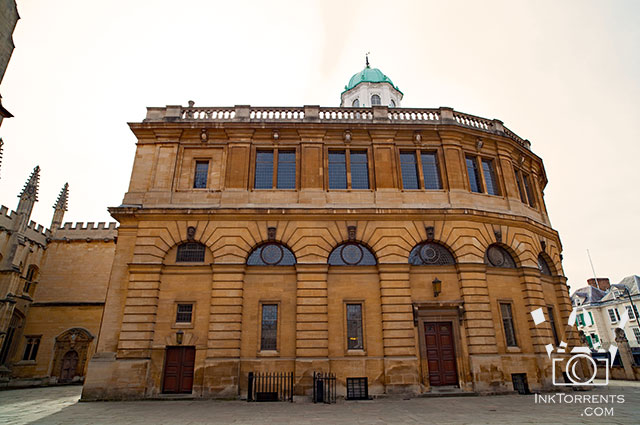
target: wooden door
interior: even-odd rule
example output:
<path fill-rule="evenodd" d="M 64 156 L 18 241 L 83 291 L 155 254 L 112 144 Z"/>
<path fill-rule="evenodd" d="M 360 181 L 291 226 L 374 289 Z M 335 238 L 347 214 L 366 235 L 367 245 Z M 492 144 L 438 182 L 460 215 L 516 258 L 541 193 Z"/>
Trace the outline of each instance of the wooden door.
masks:
<path fill-rule="evenodd" d="M 452 385 L 458 385 L 458 379 L 454 343 L 453 331 L 451 322 L 427 322 L 425 325 L 425 337 L 430 386 Z"/>
<path fill-rule="evenodd" d="M 69 382 L 73 380 L 74 376 L 76 376 L 76 372 L 78 361 L 78 353 L 74 350 L 70 350 L 63 356 L 60 377 L 60 382 Z"/>
<path fill-rule="evenodd" d="M 163 389 L 163 393 L 192 393 L 195 357 L 195 347 L 167 347 L 164 370 Z"/>

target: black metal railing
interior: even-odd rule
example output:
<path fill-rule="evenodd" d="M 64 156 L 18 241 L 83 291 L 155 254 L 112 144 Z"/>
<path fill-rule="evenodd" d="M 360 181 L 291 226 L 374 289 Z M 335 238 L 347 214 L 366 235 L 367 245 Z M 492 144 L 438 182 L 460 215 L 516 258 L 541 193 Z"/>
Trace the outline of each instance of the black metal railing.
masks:
<path fill-rule="evenodd" d="M 288 401 L 293 402 L 294 382 L 294 377 L 293 372 L 269 373 L 253 372 L 249 372 L 248 377 L 248 388 L 247 401 Z"/>
<path fill-rule="evenodd" d="M 336 403 L 336 378 L 334 373 L 313 372 L 313 403 Z"/>

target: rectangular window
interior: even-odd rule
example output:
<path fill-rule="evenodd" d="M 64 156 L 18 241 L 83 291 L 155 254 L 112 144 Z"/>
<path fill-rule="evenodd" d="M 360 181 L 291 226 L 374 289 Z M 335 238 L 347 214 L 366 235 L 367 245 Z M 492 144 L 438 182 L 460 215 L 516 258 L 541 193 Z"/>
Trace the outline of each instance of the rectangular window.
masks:
<path fill-rule="evenodd" d="M 633 332 L 637 342 L 640 343 L 640 328 L 636 327 L 633 328 Z"/>
<path fill-rule="evenodd" d="M 528 200 L 529 205 L 533 208 L 535 207 L 535 200 L 529 178 L 528 174 L 524 173 L 522 175 L 525 188 Z"/>
<path fill-rule="evenodd" d="M 589 325 L 591 325 L 595 324 L 592 313 L 589 311 L 588 313 L 590 321 Z"/>
<path fill-rule="evenodd" d="M 559 336 L 557 330 L 554 316 L 552 307 L 547 307 L 550 324 L 552 331 L 554 339 L 555 345 L 559 347 L 560 341 Z"/>
<path fill-rule="evenodd" d="M 633 310 L 631 306 L 626 306 L 626 309 L 628 313 L 629 320 L 634 320 L 636 319 L 638 314 L 637 309 L 634 304 L 633 308 Z M 635 315 L 634 313 L 635 310 Z"/>
<path fill-rule="evenodd" d="M 500 303 L 500 307 L 501 311 L 504 330 L 505 333 L 506 343 L 508 347 L 517 347 L 517 342 L 513 319 L 512 314 L 512 309 L 511 304 L 507 303 Z"/>
<path fill-rule="evenodd" d="M 596 333 L 592 333 L 590 334 L 593 341 L 597 343 L 598 341 L 599 343 L 599 338 Z"/>
<path fill-rule="evenodd" d="M 40 343 L 41 336 L 33 337 L 35 336 L 26 337 L 26 344 L 25 349 L 22 360 L 35 361 Z"/>
<path fill-rule="evenodd" d="M 424 180 L 424 188 L 427 190 L 435 190 L 442 189 L 442 186 L 436 152 L 421 152 L 421 158 L 422 168 Z"/>
<path fill-rule="evenodd" d="M 593 348 L 593 345 L 592 340 L 590 336 L 591 335 L 585 335 L 585 337 L 590 348 Z"/>
<path fill-rule="evenodd" d="M 614 308 L 615 309 L 608 309 L 608 313 L 610 318 L 611 323 L 615 323 L 619 321 L 620 319 L 618 311 Z"/>
<path fill-rule="evenodd" d="M 194 178 L 194 188 L 206 188 L 207 186 L 208 171 L 209 161 L 196 161 L 195 173 Z"/>
<path fill-rule="evenodd" d="M 346 378 L 347 390 L 347 400 L 364 400 L 368 399 L 368 377 L 364 377 L 360 378 Z"/>
<path fill-rule="evenodd" d="M 273 164 L 274 156 L 272 150 L 265 151 L 256 151 L 256 157 L 255 178 L 254 189 L 273 189 L 273 173 L 274 169 Z"/>
<path fill-rule="evenodd" d="M 176 323 L 192 323 L 193 304 L 189 303 L 189 304 L 183 303 L 185 304 L 177 304 Z"/>
<path fill-rule="evenodd" d="M 277 189 L 295 189 L 296 185 L 296 160 L 295 151 L 280 151 L 279 149 L 278 154 L 277 177 Z"/>
<path fill-rule="evenodd" d="M 486 189 L 488 194 L 493 195 L 499 195 L 500 193 L 496 177 L 494 168 L 493 161 L 488 159 L 482 159 L 482 165 Z"/>
<path fill-rule="evenodd" d="M 585 325 L 584 315 L 585 314 L 581 313 L 577 315 L 576 320 L 578 325 L 583 326 Z"/>
<path fill-rule="evenodd" d="M 348 349 L 363 349 L 363 339 L 362 316 L 362 304 L 347 304 L 347 344 Z"/>
<path fill-rule="evenodd" d="M 277 326 L 278 304 L 262 304 L 262 316 L 261 339 L 261 350 L 277 350 Z"/>
<path fill-rule="evenodd" d="M 401 152 L 400 155 L 401 170 L 403 186 L 403 189 L 419 189 L 419 177 L 416 158 L 415 152 Z"/>
<path fill-rule="evenodd" d="M 346 156 L 345 151 L 329 151 L 329 189 L 347 189 L 346 160 Z"/>
<path fill-rule="evenodd" d="M 469 179 L 470 188 L 472 192 L 481 193 L 482 189 L 480 181 L 480 176 L 477 164 L 476 158 L 474 157 L 467 156 L 466 159 L 467 170 Z"/>
<path fill-rule="evenodd" d="M 515 177 L 519 194 L 520 196 L 521 202 L 526 203 L 527 203 L 526 197 L 523 186 L 521 181 L 522 177 L 520 172 L 518 169 L 514 168 Z"/>
<path fill-rule="evenodd" d="M 367 151 L 350 151 L 351 186 L 352 189 L 369 189 L 369 179 L 368 170 Z"/>

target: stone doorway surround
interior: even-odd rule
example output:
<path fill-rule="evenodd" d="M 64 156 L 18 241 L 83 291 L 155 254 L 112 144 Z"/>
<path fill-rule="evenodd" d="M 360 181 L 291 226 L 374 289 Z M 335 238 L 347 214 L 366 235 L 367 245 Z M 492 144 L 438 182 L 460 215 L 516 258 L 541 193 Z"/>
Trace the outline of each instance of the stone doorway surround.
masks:
<path fill-rule="evenodd" d="M 453 300 L 451 301 L 417 301 L 413 303 L 414 324 L 416 327 L 418 336 L 420 357 L 420 373 L 422 383 L 426 392 L 431 392 L 433 388 L 430 384 L 425 335 L 425 323 L 430 322 L 448 322 L 452 325 L 454 345 L 458 378 L 458 385 L 461 391 L 473 391 L 473 386 L 470 369 L 469 354 L 466 344 L 466 333 L 464 327 L 463 317 L 464 311 L 464 302 L 461 300 Z"/>
<path fill-rule="evenodd" d="M 84 379 L 85 368 L 89 355 L 89 347 L 94 338 L 85 328 L 72 328 L 65 331 L 57 337 L 54 347 L 54 355 L 51 373 L 51 376 L 54 382 L 67 382 Z M 65 376 L 63 376 L 63 367 L 70 367 L 64 364 L 65 356 L 72 351 L 78 354 L 74 369 L 65 371 Z"/>

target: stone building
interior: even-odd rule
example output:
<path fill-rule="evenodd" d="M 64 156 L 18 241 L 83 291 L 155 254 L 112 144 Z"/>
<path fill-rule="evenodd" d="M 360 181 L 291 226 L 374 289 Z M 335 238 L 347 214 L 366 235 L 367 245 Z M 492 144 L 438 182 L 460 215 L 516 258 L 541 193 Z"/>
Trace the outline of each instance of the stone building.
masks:
<path fill-rule="evenodd" d="M 381 72 L 368 66 L 352 77 L 341 97 L 342 107 L 251 107 L 206 107 L 173 105 L 148 108 L 145 120 L 129 124 L 138 142 L 129 188 L 120 206 L 108 209 L 120 225 L 99 228 L 66 225 L 49 234 L 38 285 L 15 356 L 30 356 L 28 335 L 41 335 L 41 348 L 34 360 L 19 360 L 12 365 L 13 378 L 82 379 L 86 370 L 83 399 L 149 398 L 182 392 L 199 397 L 246 397 L 249 372 L 293 372 L 296 395 L 310 395 L 314 371 L 336 373 L 338 395 L 345 395 L 358 386 L 365 386 L 370 395 L 419 393 L 454 387 L 466 392 L 506 392 L 525 377 L 533 391 L 551 386 L 551 366 L 544 345 L 577 342 L 574 332 L 565 328 L 572 308 L 561 264 L 561 243 L 548 218 L 542 192 L 547 182 L 542 160 L 531 151 L 530 144 L 499 122 L 447 109 L 400 108 L 403 93 Z M 529 312 L 542 308 L 548 321 L 536 327 Z"/>

